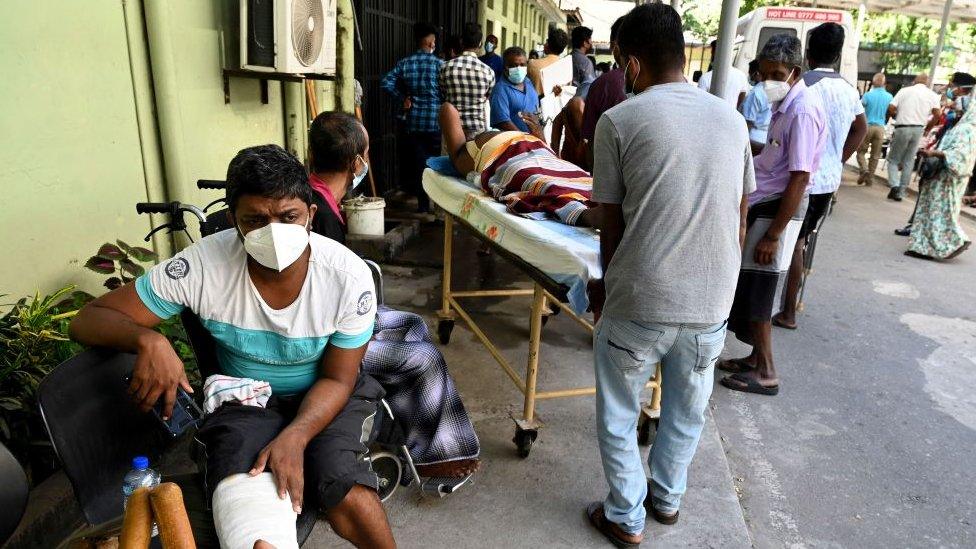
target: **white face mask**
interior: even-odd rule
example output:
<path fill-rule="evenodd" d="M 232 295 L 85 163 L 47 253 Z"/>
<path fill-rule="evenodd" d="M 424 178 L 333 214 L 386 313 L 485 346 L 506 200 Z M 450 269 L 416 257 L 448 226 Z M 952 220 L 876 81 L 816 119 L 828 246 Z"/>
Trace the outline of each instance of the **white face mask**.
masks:
<path fill-rule="evenodd" d="M 791 86 L 786 82 L 771 80 L 765 80 L 763 83 L 763 87 L 769 101 L 772 103 L 780 102 L 787 96 L 791 88 Z"/>
<path fill-rule="evenodd" d="M 366 176 L 368 172 L 368 165 L 361 156 L 357 158 L 363 163 L 363 168 L 361 172 L 353 175 L 352 185 L 350 190 L 357 188 L 362 182 Z"/>
<path fill-rule="evenodd" d="M 246 252 L 260 264 L 266 267 L 281 272 L 295 262 L 303 253 L 309 242 L 308 223 L 304 225 L 280 223 L 270 223 L 262 227 L 251 231 L 244 235 L 243 245 Z"/>

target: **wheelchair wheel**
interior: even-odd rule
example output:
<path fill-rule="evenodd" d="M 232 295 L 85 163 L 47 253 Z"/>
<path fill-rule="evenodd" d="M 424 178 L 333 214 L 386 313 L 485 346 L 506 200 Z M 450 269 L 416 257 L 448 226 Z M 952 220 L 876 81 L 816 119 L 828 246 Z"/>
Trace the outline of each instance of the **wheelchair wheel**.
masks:
<path fill-rule="evenodd" d="M 381 451 L 370 454 L 372 468 L 378 478 L 379 483 L 378 495 L 383 502 L 390 498 L 396 490 L 401 480 L 403 470 L 401 462 L 399 458 L 393 454 L 385 451 Z"/>

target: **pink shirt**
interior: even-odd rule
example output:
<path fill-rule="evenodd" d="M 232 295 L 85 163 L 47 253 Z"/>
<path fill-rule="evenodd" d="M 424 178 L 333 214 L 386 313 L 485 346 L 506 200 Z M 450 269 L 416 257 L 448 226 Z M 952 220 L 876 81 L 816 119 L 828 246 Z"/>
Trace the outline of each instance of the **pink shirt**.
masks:
<path fill-rule="evenodd" d="M 792 88 L 788 95 L 773 112 L 765 146 L 760 154 L 754 158 L 756 190 L 748 196 L 750 206 L 780 196 L 787 188 L 792 172 L 804 172 L 812 174 L 816 172 L 827 140 L 826 118 L 819 94 L 811 91 L 801 79 Z M 807 192 L 813 182 L 812 177 Z"/>
<path fill-rule="evenodd" d="M 322 196 L 324 200 L 342 224 L 344 225 L 345 221 L 337 203 L 335 198 L 325 183 L 314 174 L 310 174 L 309 180 L 311 187 Z"/>

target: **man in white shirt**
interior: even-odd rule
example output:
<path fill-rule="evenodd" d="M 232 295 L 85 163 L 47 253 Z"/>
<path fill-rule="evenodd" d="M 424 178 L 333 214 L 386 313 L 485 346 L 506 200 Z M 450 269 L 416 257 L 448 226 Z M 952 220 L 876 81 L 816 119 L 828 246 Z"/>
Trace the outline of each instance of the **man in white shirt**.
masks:
<path fill-rule="evenodd" d="M 817 171 L 812 175 L 809 193 L 809 205 L 796 243 L 783 294 L 782 311 L 772 318 L 772 324 L 789 329 L 796 329 L 796 313 L 799 288 L 804 262 L 804 246 L 810 233 L 821 224 L 841 183 L 844 162 L 857 150 L 867 133 L 867 122 L 857 90 L 832 68 L 839 59 L 844 45 L 845 35 L 843 27 L 835 23 L 825 23 L 812 30 L 807 39 L 807 65 L 813 68 L 804 75 L 803 80 L 810 90 L 820 95 L 826 117 L 828 136 Z"/>
<path fill-rule="evenodd" d="M 919 142 L 924 134 L 934 126 L 940 115 L 940 100 L 938 95 L 928 88 L 929 76 L 923 73 L 916 77 L 912 86 L 903 88 L 897 93 L 889 106 L 889 115 L 894 117 L 895 130 L 890 143 L 887 157 L 888 165 L 888 182 L 890 190 L 887 198 L 896 201 L 902 200 L 911 178 Z"/>
<path fill-rule="evenodd" d="M 726 101 L 734 108 L 738 109 L 743 102 L 750 88 L 747 74 L 739 69 L 730 66 L 724 88 L 716 95 Z M 711 84 L 714 71 L 710 69 L 709 71 L 702 75 L 697 86 L 707 92 L 711 92 Z M 717 40 L 713 40 L 711 44 L 711 53 L 712 59 L 714 59 L 717 46 Z"/>

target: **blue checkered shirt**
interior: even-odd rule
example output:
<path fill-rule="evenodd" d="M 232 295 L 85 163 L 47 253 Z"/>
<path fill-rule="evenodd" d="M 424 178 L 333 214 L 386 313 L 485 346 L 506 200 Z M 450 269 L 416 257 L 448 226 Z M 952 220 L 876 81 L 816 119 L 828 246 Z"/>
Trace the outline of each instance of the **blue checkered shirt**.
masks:
<path fill-rule="evenodd" d="M 395 98 L 400 105 L 409 96 L 413 107 L 407 111 L 407 131 L 412 132 L 439 132 L 438 113 L 442 100 L 438 84 L 438 76 L 444 61 L 432 54 L 420 50 L 400 60 L 393 69 L 382 78 L 380 85 L 383 90 Z"/>
<path fill-rule="evenodd" d="M 475 135 L 487 130 L 486 112 L 485 107 L 495 82 L 495 73 L 490 67 L 479 60 L 476 54 L 467 50 L 460 56 L 445 63 L 440 73 L 440 85 L 445 101 L 451 103 L 457 108 L 465 134 L 469 139 Z"/>

